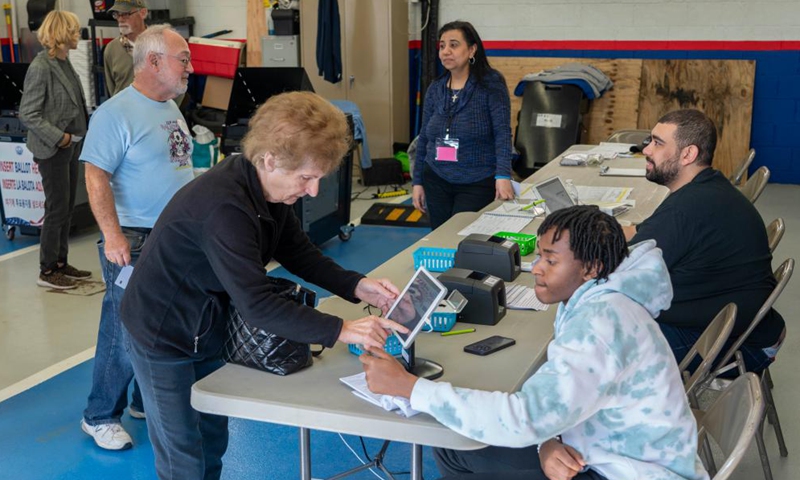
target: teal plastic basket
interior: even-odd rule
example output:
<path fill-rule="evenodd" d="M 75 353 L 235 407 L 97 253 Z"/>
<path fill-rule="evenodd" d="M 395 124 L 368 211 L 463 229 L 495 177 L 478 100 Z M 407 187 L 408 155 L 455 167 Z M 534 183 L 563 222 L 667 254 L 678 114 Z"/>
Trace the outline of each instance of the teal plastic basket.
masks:
<path fill-rule="evenodd" d="M 433 332 L 446 332 L 451 330 L 456 322 L 457 318 L 457 314 L 454 312 L 446 312 L 435 311 L 431 314 L 430 323 L 423 326 L 422 331 L 430 331 L 432 326 Z"/>
<path fill-rule="evenodd" d="M 389 354 L 393 356 L 397 356 L 401 354 L 402 346 L 397 338 L 393 335 L 389 335 L 385 343 L 384 350 Z M 348 348 L 351 353 L 357 355 L 361 355 L 363 351 L 358 344 L 348 344 Z"/>
<path fill-rule="evenodd" d="M 413 252 L 414 267 L 416 271 L 421 265 L 432 272 L 443 272 L 453 267 L 455 257 L 456 249 L 428 247 L 421 247 Z"/>

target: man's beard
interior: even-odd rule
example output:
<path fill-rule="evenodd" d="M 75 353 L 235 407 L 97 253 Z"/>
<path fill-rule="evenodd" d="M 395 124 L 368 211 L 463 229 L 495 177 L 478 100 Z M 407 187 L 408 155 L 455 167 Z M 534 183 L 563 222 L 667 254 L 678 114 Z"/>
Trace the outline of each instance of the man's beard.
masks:
<path fill-rule="evenodd" d="M 119 28 L 120 34 L 126 36 L 130 34 L 132 30 L 130 26 L 128 25 L 120 25 Z"/>
<path fill-rule="evenodd" d="M 650 157 L 646 157 L 648 161 L 652 162 L 652 169 L 646 173 L 646 178 L 650 181 L 659 185 L 667 186 L 675 180 L 679 173 L 679 157 L 676 155 L 663 163 L 661 166 L 657 166 Z"/>

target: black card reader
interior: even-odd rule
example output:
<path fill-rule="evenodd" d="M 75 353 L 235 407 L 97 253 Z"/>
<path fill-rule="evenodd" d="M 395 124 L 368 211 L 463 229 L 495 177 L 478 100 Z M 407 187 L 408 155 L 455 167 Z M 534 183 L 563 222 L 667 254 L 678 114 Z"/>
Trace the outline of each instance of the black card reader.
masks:
<path fill-rule="evenodd" d="M 519 245 L 511 240 L 500 237 L 482 234 L 471 234 L 459 243 L 455 256 L 454 267 L 483 272 L 499 277 L 506 281 L 513 281 L 520 273 L 521 258 Z"/>
<path fill-rule="evenodd" d="M 482 272 L 458 268 L 452 268 L 439 275 L 438 280 L 450 291 L 457 290 L 468 300 L 458 317 L 459 322 L 487 325 L 495 325 L 506 315 L 506 302 L 505 283 L 499 277 Z"/>

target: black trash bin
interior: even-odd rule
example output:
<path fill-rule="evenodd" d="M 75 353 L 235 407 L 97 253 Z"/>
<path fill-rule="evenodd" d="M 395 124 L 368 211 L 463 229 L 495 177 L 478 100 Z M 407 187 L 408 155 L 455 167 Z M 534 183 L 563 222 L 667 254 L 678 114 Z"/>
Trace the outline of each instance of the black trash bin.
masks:
<path fill-rule="evenodd" d="M 579 142 L 582 128 L 582 114 L 588 106 L 588 101 L 580 88 L 574 85 L 558 85 L 534 81 L 527 83 L 524 89 L 522 106 L 518 116 L 518 123 L 515 134 L 515 147 L 520 154 L 518 161 L 514 164 L 514 171 L 522 177 L 526 178 L 556 157 L 569 147 Z"/>

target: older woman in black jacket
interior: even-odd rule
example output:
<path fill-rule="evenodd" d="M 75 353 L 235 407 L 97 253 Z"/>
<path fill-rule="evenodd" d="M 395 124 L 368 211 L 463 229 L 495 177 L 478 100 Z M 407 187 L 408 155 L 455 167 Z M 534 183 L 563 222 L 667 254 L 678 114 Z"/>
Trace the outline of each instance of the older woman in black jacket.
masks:
<path fill-rule="evenodd" d="M 37 284 L 44 287 L 59 289 L 71 289 L 77 287 L 75 280 L 92 276 L 90 272 L 77 269 L 67 262 L 68 250 L 68 239 L 78 180 L 78 158 L 80 151 L 80 142 L 87 129 L 87 113 L 80 80 L 68 59 L 68 51 L 77 47 L 80 34 L 80 25 L 76 14 L 63 11 L 52 11 L 45 18 L 37 34 L 45 50 L 39 53 L 30 64 L 26 75 L 20 107 L 20 118 L 28 129 L 27 146 L 33 155 L 40 172 L 45 196 L 45 212 L 40 241 L 40 272 Z"/>
<path fill-rule="evenodd" d="M 150 438 L 154 448 L 159 479 L 220 478 L 222 456 L 227 446 L 227 418 L 198 413 L 190 405 L 191 385 L 221 366 L 220 353 L 225 340 L 229 306 L 233 304 L 248 323 L 291 340 L 333 346 L 337 341 L 383 348 L 389 326 L 406 333 L 404 326 L 373 316 L 349 321 L 302 306 L 272 293 L 264 268 L 272 258 L 296 275 L 353 302 L 364 300 L 386 311 L 400 291 L 386 279 L 374 280 L 339 266 L 310 242 L 293 210 L 293 204 L 305 195 L 316 196 L 321 178 L 337 169 L 351 142 L 344 114 L 314 93 L 294 92 L 271 97 L 254 115 L 243 143 L 244 154 L 232 156 L 181 189 L 162 212 L 139 258 L 121 304 L 121 319 L 130 336 L 130 357 L 142 392 Z"/>

